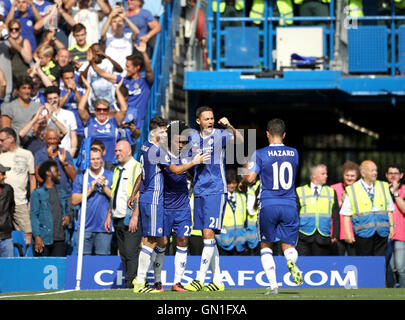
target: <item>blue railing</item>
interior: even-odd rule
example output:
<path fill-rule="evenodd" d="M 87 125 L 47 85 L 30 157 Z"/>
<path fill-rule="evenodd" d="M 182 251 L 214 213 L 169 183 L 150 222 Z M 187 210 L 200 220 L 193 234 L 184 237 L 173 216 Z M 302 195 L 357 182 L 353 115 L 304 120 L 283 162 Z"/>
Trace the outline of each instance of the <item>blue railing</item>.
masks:
<path fill-rule="evenodd" d="M 300 26 L 293 23 L 296 22 L 310 21 L 316 23 L 323 22 L 324 34 L 324 57 L 328 57 L 331 62 L 334 57 L 335 35 L 336 35 L 335 24 L 337 19 L 335 9 L 336 0 L 331 0 L 329 6 L 329 16 L 319 17 L 305 17 L 301 16 L 287 17 L 281 18 L 275 15 L 273 8 L 276 3 L 275 0 L 264 1 L 264 13 L 262 18 L 250 18 L 248 13 L 243 10 L 243 17 L 227 17 L 221 16 L 219 8 L 220 1 L 217 1 L 217 8 L 216 12 L 212 12 L 212 0 L 208 0 L 208 5 L 206 10 L 208 35 L 207 38 L 207 48 L 209 61 L 213 63 L 215 71 L 234 70 L 243 70 L 247 67 L 241 68 L 225 66 L 226 58 L 224 54 L 224 39 L 227 33 L 222 24 L 232 22 L 239 22 L 244 28 L 248 28 L 248 25 L 258 26 L 261 48 L 257 66 L 248 67 L 250 71 L 274 70 L 275 66 L 273 62 L 272 55 L 273 50 L 277 50 L 275 42 L 276 33 L 279 26 L 284 28 Z M 345 23 L 349 23 L 355 20 L 359 25 L 358 30 L 362 28 L 361 24 L 364 22 L 375 21 L 385 21 L 391 24 L 386 28 L 387 40 L 387 48 L 383 48 L 388 52 L 386 61 L 387 69 L 387 74 L 393 76 L 397 74 L 400 69 L 397 38 L 400 30 L 397 25 L 398 21 L 405 21 L 405 16 L 396 16 L 394 1 L 391 0 L 391 15 L 377 16 L 368 16 L 352 18 L 341 16 Z M 280 26 L 281 20 L 294 22 L 289 26 Z M 326 69 L 331 69 L 331 63 L 326 63 Z M 254 20 L 262 22 L 257 25 L 253 24 Z M 369 3 L 363 1 L 363 7 Z M 221 41 L 213 41 L 219 39 Z"/>
<path fill-rule="evenodd" d="M 151 118 L 161 114 L 161 106 L 165 104 L 166 98 L 166 90 L 169 80 L 169 76 L 173 62 L 173 50 L 175 43 L 176 32 L 179 25 L 179 19 L 181 11 L 180 1 L 171 1 L 171 3 L 165 5 L 165 12 L 160 18 L 159 22 L 161 26 L 161 32 L 157 35 L 151 61 L 152 67 L 154 74 L 154 82 L 151 91 L 146 113 L 144 125 L 141 132 L 141 137 L 137 141 L 135 151 L 135 158 L 139 159 L 140 147 L 148 138 L 149 132 L 148 126 Z"/>

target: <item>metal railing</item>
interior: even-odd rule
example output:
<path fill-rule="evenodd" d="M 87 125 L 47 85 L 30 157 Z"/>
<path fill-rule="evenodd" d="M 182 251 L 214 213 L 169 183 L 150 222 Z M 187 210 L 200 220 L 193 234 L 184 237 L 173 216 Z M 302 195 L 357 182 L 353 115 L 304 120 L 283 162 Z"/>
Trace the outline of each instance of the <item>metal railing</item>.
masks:
<path fill-rule="evenodd" d="M 250 71 L 275 70 L 275 64 L 273 61 L 273 50 L 277 50 L 275 40 L 277 27 L 288 28 L 287 21 L 292 21 L 291 27 L 295 27 L 299 26 L 299 22 L 312 22 L 317 23 L 322 22 L 324 26 L 324 56 L 329 58 L 330 63 L 326 64 L 326 70 L 336 69 L 336 61 L 333 61 L 337 54 L 335 45 L 340 43 L 339 32 L 341 30 L 336 30 L 336 25 L 345 23 L 349 28 L 355 28 L 353 21 L 360 25 L 365 22 L 375 21 L 375 23 L 383 21 L 390 25 L 387 29 L 389 52 L 389 56 L 387 61 L 389 72 L 392 76 L 396 75 L 398 71 L 398 49 L 397 45 L 398 29 L 397 23 L 402 20 L 405 21 L 405 16 L 397 16 L 395 12 L 394 0 L 391 0 L 391 15 L 354 17 L 346 16 L 343 11 L 336 11 L 336 3 L 340 7 L 345 5 L 345 1 L 331 0 L 329 4 L 329 16 L 318 16 L 306 17 L 302 16 L 286 17 L 276 16 L 274 8 L 276 0 L 264 0 L 264 13 L 262 18 L 257 17 L 250 18 L 244 7 L 242 17 L 222 17 L 219 9 L 220 1 L 217 1 L 217 10 L 213 13 L 212 6 L 212 0 L 207 0 L 208 2 L 206 13 L 207 28 L 208 32 L 207 39 L 207 43 L 208 59 L 213 63 L 215 71 L 230 70 L 245 70 L 235 67 L 228 67 L 224 66 L 225 59 L 223 42 L 224 44 L 225 29 L 223 25 L 230 22 L 239 23 L 244 27 L 251 25 L 260 27 L 259 35 L 261 46 L 258 67 L 249 68 Z M 260 24 L 253 24 L 254 21 L 260 21 Z M 298 26 L 293 24 L 298 22 Z"/>

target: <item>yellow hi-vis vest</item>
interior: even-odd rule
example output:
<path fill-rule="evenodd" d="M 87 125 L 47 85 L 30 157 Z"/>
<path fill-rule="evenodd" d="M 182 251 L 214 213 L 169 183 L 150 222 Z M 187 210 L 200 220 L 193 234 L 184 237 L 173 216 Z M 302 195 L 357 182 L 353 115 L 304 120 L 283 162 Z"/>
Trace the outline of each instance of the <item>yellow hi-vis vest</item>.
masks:
<path fill-rule="evenodd" d="M 243 10 L 244 6 L 244 0 L 236 0 L 235 3 L 234 8 L 238 11 L 239 11 Z M 220 0 L 219 7 L 219 12 L 222 13 L 225 11 L 226 7 L 226 0 Z M 217 0 L 213 0 L 212 2 L 212 6 L 211 7 L 213 12 L 216 13 L 217 11 L 218 4 Z"/>
<path fill-rule="evenodd" d="M 136 181 L 138 177 L 141 173 L 141 168 L 140 163 L 136 160 L 134 158 L 134 163 L 130 170 L 127 186 L 127 197 L 129 198 L 131 195 Z M 117 182 L 119 175 L 119 166 L 118 166 L 114 168 L 113 176 L 113 180 L 111 189 L 112 191 L 111 195 L 111 199 L 113 199 L 114 193 L 116 192 L 117 186 Z"/>
<path fill-rule="evenodd" d="M 259 241 L 259 239 L 257 221 L 258 216 L 259 208 L 257 208 L 255 213 L 257 214 L 252 215 L 248 213 L 247 216 L 246 241 L 249 248 L 253 249 L 258 245 Z M 256 190 L 261 187 L 260 186 L 260 180 L 258 180 L 254 185 L 248 188 L 247 192 L 247 196 L 251 195 L 256 198 Z"/>
<path fill-rule="evenodd" d="M 308 184 L 297 188 L 296 190 L 300 203 L 300 232 L 306 235 L 313 235 L 317 229 L 322 236 L 330 236 L 332 215 L 332 210 L 334 203 L 335 192 L 331 187 L 324 185 L 317 199 Z"/>
<path fill-rule="evenodd" d="M 394 0 L 394 4 L 396 8 L 401 9 L 405 8 L 405 0 Z"/>
<path fill-rule="evenodd" d="M 294 0 L 294 4 L 299 5 L 300 5 L 305 1 L 303 0 Z M 321 2 L 325 4 L 330 3 L 330 0 L 318 0 Z"/>
<path fill-rule="evenodd" d="M 243 252 L 245 248 L 246 238 L 245 221 L 246 223 L 246 197 L 243 193 L 235 192 L 236 196 L 235 211 L 233 211 L 231 204 L 227 201 L 224 214 L 223 223 L 222 229 L 220 234 L 216 236 L 217 243 L 225 250 L 230 251 L 234 248 L 239 252 Z"/>
<path fill-rule="evenodd" d="M 354 234 L 364 238 L 369 238 L 373 236 L 376 231 L 381 237 L 387 237 L 389 234 L 388 200 L 390 194 L 388 182 L 378 181 L 378 180 L 374 182 L 374 193 L 373 202 L 359 180 L 350 186 L 345 188 L 351 202 L 352 216 L 351 215 Z"/>
<path fill-rule="evenodd" d="M 362 0 L 346 0 L 346 4 L 345 11 L 347 16 L 354 17 L 363 17 L 364 15 L 362 5 Z"/>
<path fill-rule="evenodd" d="M 286 24 L 284 25 L 289 25 L 293 24 L 293 21 L 289 20 L 284 20 L 285 17 L 293 17 L 293 7 L 292 0 L 277 0 L 277 5 L 280 16 L 282 23 L 280 23 L 281 25 Z M 264 16 L 264 0 L 253 0 L 253 2 L 249 16 L 251 18 L 263 18 Z M 261 24 L 262 20 L 256 20 L 252 22 L 256 23 L 254 24 Z"/>
<path fill-rule="evenodd" d="M 191 211 L 192 225 L 192 229 L 190 234 L 196 236 L 202 236 L 202 231 L 200 230 L 195 230 L 194 227 L 194 193 L 192 193 L 190 197 L 190 207 Z"/>

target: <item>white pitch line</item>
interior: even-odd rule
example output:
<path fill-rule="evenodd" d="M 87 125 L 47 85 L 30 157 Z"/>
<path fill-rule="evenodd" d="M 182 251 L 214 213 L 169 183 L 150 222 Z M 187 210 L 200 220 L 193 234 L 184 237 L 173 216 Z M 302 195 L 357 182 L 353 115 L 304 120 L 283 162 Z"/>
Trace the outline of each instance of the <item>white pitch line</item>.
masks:
<path fill-rule="evenodd" d="M 22 297 L 39 296 L 48 295 L 64 293 L 69 292 L 76 291 L 73 289 L 69 289 L 71 290 L 64 290 L 53 292 L 39 293 L 35 294 L 31 294 L 15 295 L 4 296 L 0 296 L 0 299 L 5 298 L 15 298 Z"/>

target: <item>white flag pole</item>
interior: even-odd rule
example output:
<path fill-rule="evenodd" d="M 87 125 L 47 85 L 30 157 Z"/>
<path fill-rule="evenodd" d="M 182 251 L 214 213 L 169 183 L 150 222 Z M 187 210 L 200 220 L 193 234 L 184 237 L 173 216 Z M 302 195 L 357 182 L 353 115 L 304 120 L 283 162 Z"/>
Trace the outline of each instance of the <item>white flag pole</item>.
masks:
<path fill-rule="evenodd" d="M 84 237 L 86 218 L 87 202 L 88 184 L 89 172 L 89 168 L 87 168 L 84 175 L 83 182 L 82 195 L 81 212 L 79 236 L 79 241 L 78 252 L 77 263 L 76 282 L 76 286 L 75 290 L 80 290 L 80 284 L 82 275 L 83 253 Z"/>

